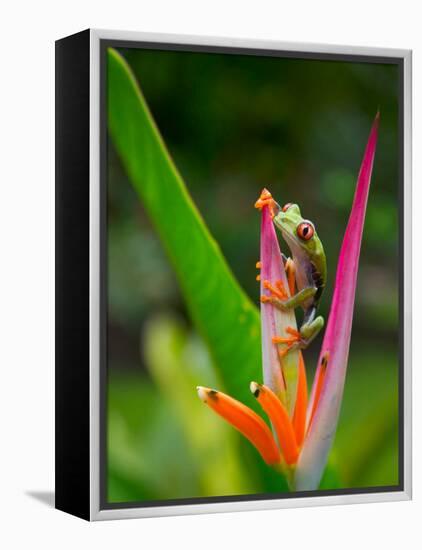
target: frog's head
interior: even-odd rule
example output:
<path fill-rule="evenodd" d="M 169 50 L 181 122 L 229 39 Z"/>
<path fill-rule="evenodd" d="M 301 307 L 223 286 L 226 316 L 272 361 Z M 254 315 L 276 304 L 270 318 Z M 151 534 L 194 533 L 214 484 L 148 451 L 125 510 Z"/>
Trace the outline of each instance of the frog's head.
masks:
<path fill-rule="evenodd" d="M 274 223 L 280 230 L 283 237 L 293 254 L 303 252 L 310 256 L 318 254 L 320 242 L 315 230 L 314 224 L 310 221 L 303 218 L 301 214 L 298 204 L 286 203 L 273 218 Z"/>

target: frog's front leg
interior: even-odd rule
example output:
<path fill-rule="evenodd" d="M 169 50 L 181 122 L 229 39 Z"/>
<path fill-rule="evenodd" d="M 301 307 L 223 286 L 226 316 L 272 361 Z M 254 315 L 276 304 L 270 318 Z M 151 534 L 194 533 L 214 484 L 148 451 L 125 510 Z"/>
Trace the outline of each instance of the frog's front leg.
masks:
<path fill-rule="evenodd" d="M 270 291 L 271 295 L 261 295 L 261 303 L 271 303 L 276 307 L 283 311 L 285 311 L 299 307 L 314 297 L 318 289 L 314 287 L 308 287 L 304 288 L 289 298 L 288 296 L 281 282 L 282 281 L 277 281 L 274 287 L 269 281 L 265 280 L 263 283 L 264 288 Z"/>

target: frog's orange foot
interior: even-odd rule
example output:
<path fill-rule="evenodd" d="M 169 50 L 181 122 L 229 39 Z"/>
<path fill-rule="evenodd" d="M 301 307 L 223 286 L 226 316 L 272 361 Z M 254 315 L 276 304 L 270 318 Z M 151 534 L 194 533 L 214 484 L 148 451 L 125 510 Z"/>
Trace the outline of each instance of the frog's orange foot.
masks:
<path fill-rule="evenodd" d="M 265 303 L 268 302 L 283 301 L 288 299 L 288 295 L 281 280 L 277 280 L 273 286 L 269 280 L 264 280 L 262 286 L 270 292 L 269 296 L 265 295 L 261 296 L 261 302 Z"/>
<path fill-rule="evenodd" d="M 290 350 L 298 348 L 302 343 L 302 338 L 300 332 L 292 327 L 288 327 L 284 330 L 291 336 L 285 337 L 273 336 L 272 340 L 274 344 L 282 344 L 285 346 L 279 352 L 280 359 L 285 357 L 285 356 Z"/>
<path fill-rule="evenodd" d="M 256 267 L 257 269 L 261 269 L 262 265 L 261 261 L 257 261 L 256 263 Z M 259 273 L 256 277 L 256 280 L 259 281 L 260 281 L 260 275 Z"/>
<path fill-rule="evenodd" d="M 271 193 L 266 189 L 264 188 L 261 193 L 260 197 L 255 203 L 254 207 L 261 210 L 264 206 L 268 206 L 272 219 L 275 215 L 275 211 L 280 208 L 276 201 L 272 197 Z"/>
<path fill-rule="evenodd" d="M 255 203 L 255 208 L 260 209 L 274 201 L 271 194 L 268 190 L 264 188 L 261 193 L 260 197 L 259 198 Z"/>
<path fill-rule="evenodd" d="M 302 339 L 301 338 L 300 330 L 299 332 L 298 330 L 291 327 L 286 327 L 286 332 L 298 340 Z"/>

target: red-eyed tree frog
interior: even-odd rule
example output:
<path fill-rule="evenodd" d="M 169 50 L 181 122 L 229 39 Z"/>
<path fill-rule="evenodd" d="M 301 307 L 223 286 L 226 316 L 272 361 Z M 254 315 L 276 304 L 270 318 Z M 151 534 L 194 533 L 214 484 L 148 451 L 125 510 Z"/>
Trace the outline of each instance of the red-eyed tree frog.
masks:
<path fill-rule="evenodd" d="M 290 290 L 292 296 L 281 299 L 279 292 L 273 292 L 272 284 L 268 286 L 272 296 L 261 296 L 261 301 L 269 301 L 282 310 L 300 307 L 304 309 L 304 317 L 298 336 L 292 338 L 292 347 L 306 348 L 324 326 L 324 318 L 316 315 L 318 305 L 326 283 L 326 259 L 323 247 L 312 222 L 303 218 L 297 204 L 288 203 L 281 208 L 274 201 L 273 206 L 273 222 L 280 231 L 291 252 L 292 258 L 286 258 L 285 266 L 289 281 L 293 281 Z M 298 291 L 294 293 L 294 280 Z"/>

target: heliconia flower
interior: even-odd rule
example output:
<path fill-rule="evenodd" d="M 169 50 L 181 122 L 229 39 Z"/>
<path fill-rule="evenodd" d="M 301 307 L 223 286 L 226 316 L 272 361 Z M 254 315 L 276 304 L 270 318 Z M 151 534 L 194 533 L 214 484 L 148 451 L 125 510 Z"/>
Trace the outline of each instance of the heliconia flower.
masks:
<path fill-rule="evenodd" d="M 270 297 L 275 296 L 282 300 L 287 299 L 295 290 L 293 266 L 288 261 L 284 264 L 272 220 L 275 209 L 280 208 L 265 188 L 255 206 L 262 210 L 261 235 L 261 258 L 257 265 L 260 269 L 261 302 L 262 354 L 264 385 L 252 381 L 249 388 L 271 422 L 272 431 L 260 416 L 247 406 L 219 391 L 202 387 L 197 388 L 199 397 L 211 408 L 244 435 L 256 448 L 266 463 L 280 471 L 285 475 L 291 490 L 312 490 L 318 488 L 336 429 L 341 404 L 347 366 L 352 324 L 357 276 L 364 221 L 378 131 L 379 114 L 377 114 L 368 141 L 359 174 L 352 209 L 340 252 L 332 302 L 309 402 L 305 367 L 302 353 L 295 344 L 299 338 L 294 311 L 282 311 L 273 304 Z"/>

